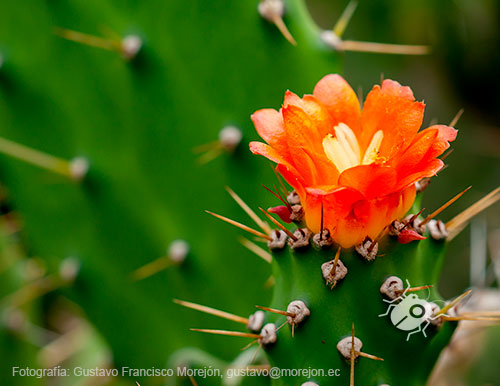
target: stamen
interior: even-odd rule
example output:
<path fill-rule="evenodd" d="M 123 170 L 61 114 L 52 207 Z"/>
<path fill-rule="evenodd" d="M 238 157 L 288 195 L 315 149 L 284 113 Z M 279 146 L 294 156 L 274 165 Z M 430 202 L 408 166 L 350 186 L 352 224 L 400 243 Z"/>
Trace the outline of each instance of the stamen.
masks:
<path fill-rule="evenodd" d="M 343 151 L 338 142 L 331 134 L 328 134 L 323 140 L 322 144 L 326 155 L 334 164 L 340 173 L 349 167 L 349 166 L 340 155 Z"/>
<path fill-rule="evenodd" d="M 350 147 L 344 147 L 346 143 L 341 144 L 338 138 L 334 137 L 332 134 L 328 134 L 323 140 L 323 148 L 327 157 L 336 167 L 341 174 L 345 170 L 355 166 L 360 163 L 356 163 L 355 155 L 351 151 Z"/>
<path fill-rule="evenodd" d="M 341 123 L 334 128 L 336 136 L 340 143 L 343 147 L 349 149 L 348 152 L 350 159 L 355 163 L 359 164 L 361 158 L 359 144 L 357 139 L 353 131 L 344 123 Z"/>
<path fill-rule="evenodd" d="M 329 134 L 323 138 L 323 148 L 327 157 L 336 167 L 340 173 L 347 169 L 360 165 L 367 165 L 375 162 L 379 154 L 380 147 L 383 141 L 384 135 L 382 130 L 377 131 L 374 135 L 368 147 L 365 152 L 364 156 L 361 160 L 361 152 L 358 141 L 353 131 L 343 123 L 341 123 L 334 128 L 335 136 Z"/>
<path fill-rule="evenodd" d="M 379 151 L 384 135 L 382 130 L 378 130 L 374 135 L 366 151 L 361 164 L 366 165 L 373 163 L 377 159 Z"/>

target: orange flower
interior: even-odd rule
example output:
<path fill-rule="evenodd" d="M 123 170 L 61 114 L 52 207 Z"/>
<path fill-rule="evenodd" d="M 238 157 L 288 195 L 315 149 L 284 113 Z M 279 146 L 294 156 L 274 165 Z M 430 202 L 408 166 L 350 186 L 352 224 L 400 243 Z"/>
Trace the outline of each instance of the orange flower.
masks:
<path fill-rule="evenodd" d="M 425 108 L 423 102 L 416 102 L 411 89 L 391 80 L 384 80 L 381 87 L 376 85 L 367 96 L 362 111 L 355 93 L 341 76 L 332 73 L 319 81 L 312 95 L 306 95 L 302 98 L 287 90 L 281 111 L 263 109 L 253 113 L 252 119 L 259 134 L 267 143 L 250 142 L 250 150 L 255 154 L 260 154 L 277 163 L 277 170 L 298 193 L 305 211 L 306 224 L 313 232 L 320 232 L 321 207 L 323 203 L 324 227 L 329 229 L 335 241 L 345 248 L 361 243 L 368 236 L 373 239 L 392 221 L 405 215 L 415 200 L 415 182 L 422 178 L 435 175 L 444 165 L 437 157 L 445 151 L 456 137 L 456 129 L 437 124 L 419 132 Z"/>

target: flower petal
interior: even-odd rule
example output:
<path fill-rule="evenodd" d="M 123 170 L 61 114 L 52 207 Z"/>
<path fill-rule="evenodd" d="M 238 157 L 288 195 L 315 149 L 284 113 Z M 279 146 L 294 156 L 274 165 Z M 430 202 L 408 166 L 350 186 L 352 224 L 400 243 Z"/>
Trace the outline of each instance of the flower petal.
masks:
<path fill-rule="evenodd" d="M 347 124 L 357 135 L 359 131 L 359 122 L 361 114 L 360 104 L 355 93 L 347 82 L 339 74 L 329 74 L 322 78 L 317 84 L 314 89 L 313 94 L 328 110 L 333 120 L 333 126 L 343 123 Z"/>
<path fill-rule="evenodd" d="M 254 154 L 262 155 L 272 161 L 279 164 L 289 165 L 289 161 L 282 156 L 277 150 L 270 146 L 266 144 L 260 142 L 252 141 L 249 145 L 250 151 Z"/>
<path fill-rule="evenodd" d="M 390 80 L 384 80 L 381 87 L 375 86 L 368 95 L 364 104 L 361 116 L 361 121 L 362 131 L 360 141 L 360 145 L 362 149 L 366 149 L 373 136 L 378 130 L 382 130 L 385 135 L 380 148 L 380 156 L 388 159 L 399 152 L 404 150 L 409 146 L 422 123 L 425 105 L 421 102 L 415 102 L 412 91 L 409 87 L 403 87 L 397 82 Z"/>
<path fill-rule="evenodd" d="M 310 185 L 332 180 L 336 181 L 338 174 L 335 168 L 327 159 L 322 146 L 322 139 L 318 133 L 317 125 L 305 111 L 294 105 L 287 105 L 282 111 L 290 156 L 296 169 L 302 172 L 304 181 L 308 182 Z"/>
<path fill-rule="evenodd" d="M 368 236 L 373 240 L 377 238 L 387 225 L 397 218 L 401 218 L 409 209 L 413 203 L 415 196 L 415 188 L 413 186 L 400 192 L 393 193 L 384 197 L 371 200 L 364 200 L 353 203 L 351 214 L 339 218 L 335 230 L 333 237 L 342 247 L 347 248 L 360 243 Z"/>
<path fill-rule="evenodd" d="M 434 126 L 419 132 L 423 116 L 424 104 L 415 101 L 411 89 L 391 80 L 384 81 L 381 86 L 375 86 L 368 96 L 362 113 L 355 93 L 339 75 L 328 75 L 318 82 L 313 95 L 307 95 L 301 98 L 290 91 L 286 93 L 282 109 L 278 111 L 270 109 L 259 110 L 251 116 L 259 134 L 269 145 L 252 141 L 249 148 L 255 153 L 263 155 L 278 164 L 276 169 L 297 192 L 304 208 L 306 225 L 314 232 L 318 232 L 322 226 L 330 231 L 335 241 L 345 248 L 361 243 L 367 236 L 374 239 L 395 219 L 403 217 L 414 202 L 416 193 L 415 182 L 421 178 L 434 175 L 442 168 L 443 162 L 436 158 L 445 151 L 456 136 L 456 130 L 446 126 Z M 329 154 L 328 158 L 322 144 L 329 134 L 335 134 L 338 145 L 327 147 Z M 288 212 L 284 206 L 269 209 L 288 221 Z M 340 157 L 346 149 L 352 151 L 345 154 L 350 163 L 339 162 L 345 158 Z M 407 240 L 415 239 L 415 235 L 408 234 Z M 338 124 L 345 123 L 350 129 Z M 340 176 L 337 168 L 343 170 Z"/>
<path fill-rule="evenodd" d="M 289 167 L 282 164 L 278 164 L 276 169 L 281 175 L 296 191 L 301 199 L 306 195 L 304 186 L 305 184 L 303 177 L 298 173 L 294 167 Z"/>
<path fill-rule="evenodd" d="M 323 202 L 324 223 L 324 227 L 331 230 L 336 228 L 338 219 L 347 216 L 350 212 L 353 204 L 358 201 L 363 199 L 361 193 L 353 189 L 349 188 L 334 186 L 326 186 L 322 187 L 306 188 L 304 194 L 299 193 L 305 213 L 305 218 L 307 226 L 314 232 L 319 232 L 321 227 L 321 207 Z"/>
<path fill-rule="evenodd" d="M 439 134 L 438 138 L 441 140 L 451 142 L 455 140 L 459 131 L 454 128 L 449 126 L 443 125 L 434 125 L 429 127 L 429 129 L 437 129 L 439 130 Z"/>
<path fill-rule="evenodd" d="M 282 108 L 282 113 L 284 122 L 287 141 L 292 155 L 295 149 L 305 147 L 318 153 L 322 150 L 321 143 L 322 139 L 317 132 L 315 124 L 305 111 L 296 105 L 289 104 Z"/>
<path fill-rule="evenodd" d="M 415 172 L 409 175 L 398 181 L 396 188 L 396 190 L 405 188 L 413 184 L 422 178 L 435 176 L 442 168 L 444 166 L 444 162 L 439 159 L 432 159 L 426 163 L 425 167 L 420 168 Z"/>
<path fill-rule="evenodd" d="M 305 112 L 310 118 L 314 122 L 315 130 L 319 138 L 323 138 L 329 133 L 333 132 L 334 122 L 326 107 L 315 97 L 311 95 L 306 95 L 302 98 L 299 97 L 291 91 L 286 91 L 283 106 L 284 110 L 290 105 L 296 106 Z"/>
<path fill-rule="evenodd" d="M 374 163 L 369 165 L 361 165 L 345 170 L 339 177 L 339 185 L 352 188 L 360 192 L 367 200 L 378 196 L 383 196 L 395 191 L 395 186 L 397 182 L 397 175 L 396 170 L 392 167 Z"/>
<path fill-rule="evenodd" d="M 398 176 L 403 177 L 414 172 L 415 167 L 419 164 L 426 155 L 438 136 L 438 130 L 432 129 L 427 129 L 418 133 L 410 146 L 406 149 L 404 153 L 399 156 L 391 162 L 398 171 Z"/>
<path fill-rule="evenodd" d="M 283 119 L 281 113 L 273 109 L 261 109 L 252 114 L 251 118 L 255 126 L 258 133 L 262 139 L 278 151 L 288 155 L 288 147 L 286 139 L 286 135 L 284 130 Z"/>
<path fill-rule="evenodd" d="M 434 158 L 440 155 L 449 148 L 450 144 L 448 143 L 455 140 L 457 135 L 457 130 L 451 127 L 443 125 L 434 125 L 423 131 L 430 130 L 435 130 L 438 132 L 436 140 L 432 145 L 429 151 L 426 155 L 427 158 Z"/>

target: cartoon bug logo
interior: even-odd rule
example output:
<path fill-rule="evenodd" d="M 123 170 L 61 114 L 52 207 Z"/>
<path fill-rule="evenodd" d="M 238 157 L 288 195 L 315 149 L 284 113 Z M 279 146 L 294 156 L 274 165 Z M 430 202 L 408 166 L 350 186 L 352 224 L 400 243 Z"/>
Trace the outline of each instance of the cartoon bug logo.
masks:
<path fill-rule="evenodd" d="M 384 299 L 383 301 L 390 304 L 384 314 L 377 315 L 381 318 L 390 314 L 390 320 L 395 327 L 403 331 L 408 331 L 406 342 L 409 340 L 411 335 L 419 332 L 423 333 L 424 337 L 427 337 L 425 330 L 432 321 L 440 317 L 440 315 L 434 315 L 432 304 L 425 300 L 421 299 L 415 294 L 406 294 L 410 287 L 410 283 L 406 279 L 407 287 L 401 296 L 398 297 L 393 300 L 388 300 Z"/>

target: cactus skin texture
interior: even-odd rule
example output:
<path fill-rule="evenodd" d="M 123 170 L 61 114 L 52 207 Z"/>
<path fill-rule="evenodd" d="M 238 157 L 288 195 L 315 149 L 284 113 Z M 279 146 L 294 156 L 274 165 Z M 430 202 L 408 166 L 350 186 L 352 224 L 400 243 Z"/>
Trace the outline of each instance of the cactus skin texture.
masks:
<path fill-rule="evenodd" d="M 266 350 L 272 364 L 285 369 L 302 368 L 324 369 L 325 374 L 331 369 L 340 369 L 340 377 L 284 378 L 277 380 L 276 384 L 299 384 L 309 380 L 321 385 L 349 385 L 350 363 L 340 355 L 335 346 L 340 340 L 351 335 L 352 322 L 355 327 L 355 336 L 363 341 L 363 351 L 384 358 L 383 362 L 360 357 L 355 363 L 355 385 L 424 385 L 442 349 L 447 345 L 456 326 L 456 322 L 445 322 L 441 328 L 430 326 L 426 329 L 427 338 L 421 333 L 415 334 L 406 342 L 407 332 L 396 329 L 388 317 L 377 317 L 386 311 L 388 304 L 383 302 L 380 287 L 386 278 L 394 275 L 408 280 L 414 286 L 434 284 L 430 292 L 430 300 L 441 300 L 436 287 L 444 257 L 446 242 L 433 240 L 430 236 L 425 240 L 402 245 L 391 238 L 386 237 L 379 244 L 379 255 L 375 261 L 367 262 L 353 250 L 341 251 L 340 259 L 348 269 L 347 276 L 332 289 L 325 285 L 321 271 L 321 264 L 334 258 L 335 250 L 319 250 L 310 245 L 305 251 L 288 249 L 273 255 L 273 271 L 276 281 L 274 297 L 270 307 L 285 310 L 290 301 L 300 299 L 306 303 L 311 313 L 309 317 L 295 328 L 294 338 L 291 337 L 291 327 L 287 324 L 278 333 L 277 343 Z M 270 313 L 269 317 L 279 325 L 284 322 L 284 317 Z M 422 291 L 419 296 L 425 299 L 428 291 Z"/>
<path fill-rule="evenodd" d="M 163 367 L 172 352 L 184 346 L 197 346 L 229 361 L 242 346 L 241 340 L 226 339 L 191 333 L 187 328 L 212 324 L 214 319 L 180 309 L 170 299 L 179 296 L 245 315 L 255 304 L 263 304 L 270 293 L 262 288 L 269 274 L 267 266 L 237 244 L 237 231 L 215 222 L 203 212 L 209 207 L 234 218 L 244 218 L 236 204 L 222 198 L 224 185 L 230 185 L 236 192 L 262 203 L 270 197 L 256 182 L 273 178 L 267 161 L 255 159 L 244 146 L 205 165 L 197 165 L 192 148 L 216 139 L 220 129 L 231 123 L 243 131 L 243 144 L 257 138 L 249 117 L 260 105 L 273 105 L 287 87 L 303 93 L 324 74 L 339 71 L 339 56 L 323 46 L 302 0 L 288 0 L 285 21 L 299 44 L 295 47 L 285 40 L 273 25 L 259 17 L 256 1 L 215 0 L 128 2 L 78 0 L 70 3 L 57 1 L 31 3 L 29 13 L 21 3 L 4 2 L 0 3 L 0 49 L 5 60 L 0 71 L 0 136 L 66 160 L 81 155 L 90 161 L 89 173 L 80 184 L 4 155 L 0 156 L 1 178 L 23 220 L 25 240 L 31 251 L 55 266 L 67 256 L 77 256 L 83 265 L 75 284 L 62 292 L 78 303 L 112 348 L 115 366 Z M 97 35 L 109 28 L 122 36 L 133 32 L 143 38 L 144 46 L 136 59 L 127 63 L 119 54 L 65 40 L 53 33 L 55 26 Z M 163 255 L 171 240 L 181 238 L 190 243 L 191 251 L 184 266 L 167 269 L 141 282 L 130 282 L 130 272 Z M 19 364 L 12 355 L 1 355 L 9 358 L 5 368 Z M 231 328 L 232 324 L 221 321 L 214 328 Z M 15 378 L 9 384 L 25 384 L 25 379 Z"/>

